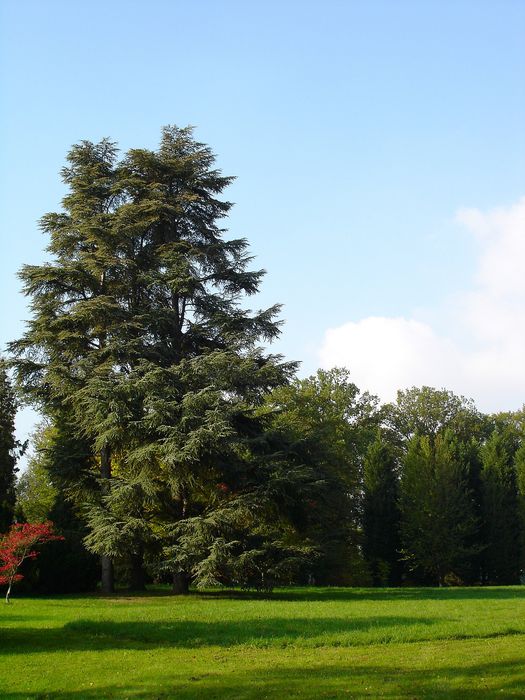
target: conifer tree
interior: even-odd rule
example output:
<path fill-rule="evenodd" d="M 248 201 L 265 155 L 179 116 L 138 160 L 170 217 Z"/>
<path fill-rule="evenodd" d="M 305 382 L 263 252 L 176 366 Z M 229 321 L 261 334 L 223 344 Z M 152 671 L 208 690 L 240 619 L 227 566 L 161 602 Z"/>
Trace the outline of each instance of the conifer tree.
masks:
<path fill-rule="evenodd" d="M 516 480 L 518 495 L 518 509 L 520 538 L 520 555 L 519 559 L 520 579 L 525 575 L 525 441 L 524 440 L 514 455 L 514 464 L 516 475 Z"/>
<path fill-rule="evenodd" d="M 394 585 L 399 583 L 401 570 L 400 561 L 400 532 L 398 457 L 393 446 L 378 432 L 376 439 L 368 448 L 364 462 L 363 485 L 363 552 L 371 571 L 373 585 Z"/>
<path fill-rule="evenodd" d="M 94 380 L 103 381 L 110 375 L 118 360 L 115 353 L 116 330 L 123 319 L 123 287 L 118 272 L 118 251 L 114 244 L 112 225 L 116 210 L 121 200 L 115 184 L 116 146 L 105 139 L 98 145 L 85 141 L 73 147 L 68 155 L 68 166 L 62 169 L 62 178 L 70 190 L 63 201 L 63 212 L 44 215 L 40 223 L 42 231 L 51 239 L 47 247 L 53 261 L 39 266 L 25 265 L 20 273 L 26 295 L 31 299 L 32 317 L 23 338 L 10 346 L 17 359 L 16 366 L 21 387 L 50 420 L 60 422 L 65 414 L 70 416 L 70 426 L 79 433 L 89 431 L 78 409 L 77 392 L 89 386 Z M 104 436 L 97 435 L 92 449 L 98 453 L 101 483 L 111 478 L 111 447 Z M 113 590 L 112 562 L 106 557 L 102 559 L 102 589 L 107 593 Z M 96 429 L 88 432 L 95 437 Z"/>
<path fill-rule="evenodd" d="M 88 510 L 91 532 L 87 544 L 103 557 L 103 591 L 112 590 L 111 560 L 127 552 L 140 568 L 145 548 L 159 548 L 167 530 L 175 547 L 180 538 L 179 522 L 184 519 L 198 528 L 203 524 L 191 519 L 214 509 L 219 484 L 233 463 L 241 464 L 246 477 L 237 477 L 237 487 L 247 494 L 253 484 L 247 476 L 246 446 L 254 427 L 250 417 L 266 391 L 286 381 L 296 367 L 260 350 L 259 341 L 270 341 L 278 335 L 277 306 L 253 313 L 243 307 L 244 298 L 256 293 L 264 271 L 250 271 L 246 239 L 226 239 L 220 225 L 232 204 L 217 198 L 232 180 L 215 169 L 213 151 L 193 138 L 192 129 L 164 128 L 159 150 L 132 149 L 118 162 L 116 145 L 106 140 L 98 144 L 83 142 L 71 149 L 63 176 L 69 188 L 62 213 L 43 216 L 42 228 L 50 237 L 51 262 L 41 266 L 26 266 L 21 273 L 27 295 L 31 296 L 33 315 L 24 338 L 12 345 L 21 386 L 52 415 L 66 421 L 77 438 L 87 440 L 99 470 L 98 490 L 94 489 Z M 219 536 L 216 531 L 208 537 L 208 555 Z M 180 568 L 173 573 L 186 577 L 191 573 Z"/>
<path fill-rule="evenodd" d="M 477 553 L 477 547 L 471 544 L 477 525 L 473 510 L 472 498 L 467 486 L 467 476 L 465 464 L 461 462 L 452 434 L 447 431 L 443 434 L 439 434 L 431 441 L 429 436 L 416 436 L 411 439 L 403 465 L 400 487 L 401 527 L 402 547 L 408 565 L 416 573 L 424 573 L 441 586 L 448 574 L 457 575 L 464 566 L 464 561 Z"/>
<path fill-rule="evenodd" d="M 483 552 L 483 572 L 484 582 L 494 584 L 513 584 L 518 582 L 519 574 L 519 523 L 518 496 L 515 467 L 506 445 L 505 436 L 496 428 L 481 450 L 482 464 L 481 476 L 483 531 L 485 548 Z"/>

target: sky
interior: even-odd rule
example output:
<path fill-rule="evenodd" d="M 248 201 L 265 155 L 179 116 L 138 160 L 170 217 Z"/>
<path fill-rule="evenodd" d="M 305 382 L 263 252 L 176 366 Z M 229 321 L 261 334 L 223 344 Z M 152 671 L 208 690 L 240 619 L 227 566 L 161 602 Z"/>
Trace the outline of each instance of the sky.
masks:
<path fill-rule="evenodd" d="M 259 308 L 282 302 L 283 331 L 273 350 L 301 363 L 301 377 L 334 365 L 347 365 L 356 384 L 388 401 L 395 397 L 396 390 L 415 385 L 441 386 L 473 398 L 482 411 L 519 409 L 525 401 L 525 4 L 522 0 L 324 0 L 237 1 L 231 0 L 67 1 L 3 0 L 0 6 L 0 163 L 1 299 L 0 348 L 21 334 L 29 314 L 16 274 L 22 264 L 43 262 L 46 242 L 37 221 L 46 212 L 59 210 L 65 191 L 59 173 L 71 144 L 110 136 L 124 151 L 132 147 L 156 148 L 163 124 L 194 125 L 196 138 L 212 146 L 223 173 L 237 178 L 226 194 L 235 205 L 228 222 L 229 236 L 248 238 L 256 267 L 268 270 L 255 303 Z M 27 409 L 17 422 L 23 438 L 36 419 Z"/>

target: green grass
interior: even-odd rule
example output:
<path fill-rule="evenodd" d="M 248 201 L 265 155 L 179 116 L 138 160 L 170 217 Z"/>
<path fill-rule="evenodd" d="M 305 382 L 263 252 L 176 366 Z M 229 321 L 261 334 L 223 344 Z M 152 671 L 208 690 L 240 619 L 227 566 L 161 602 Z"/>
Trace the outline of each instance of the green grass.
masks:
<path fill-rule="evenodd" d="M 103 598 L 98 597 L 14 598 L 12 606 L 0 605 L 0 695 L 1 699 L 44 698 L 199 698 L 275 698 L 458 698 L 525 697 L 525 589 L 516 587 L 455 589 L 286 589 L 269 596 L 234 594 L 192 595 L 186 598 L 171 597 L 158 590 L 146 596 Z"/>

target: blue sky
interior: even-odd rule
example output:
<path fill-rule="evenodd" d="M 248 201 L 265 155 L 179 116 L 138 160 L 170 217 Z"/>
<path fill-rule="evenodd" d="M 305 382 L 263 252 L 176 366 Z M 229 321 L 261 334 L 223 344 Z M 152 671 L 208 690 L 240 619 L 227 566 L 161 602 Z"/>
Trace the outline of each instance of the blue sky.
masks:
<path fill-rule="evenodd" d="M 156 146 L 162 124 L 195 125 L 197 138 L 211 145 L 225 174 L 238 176 L 226 196 L 236 203 L 228 225 L 232 236 L 247 236 L 258 265 L 268 270 L 258 302 L 262 306 L 281 301 L 286 324 L 276 350 L 303 362 L 303 375 L 335 363 L 348 365 L 358 385 L 390 398 L 394 387 L 421 383 L 440 384 L 473 396 L 486 411 L 519 407 L 525 398 L 525 371 L 518 360 L 525 338 L 511 330 L 525 322 L 522 310 L 525 291 L 515 270 L 516 261 L 524 262 L 525 122 L 525 6 L 522 0 L 326 1 L 237 2 L 224 0 L 71 3 L 3 0 L 0 19 L 3 108 L 0 113 L 2 269 L 3 321 L 0 332 L 2 345 L 21 333 L 27 313 L 15 273 L 23 263 L 42 261 L 45 242 L 35 223 L 44 212 L 58 210 L 64 191 L 58 174 L 71 143 L 109 136 L 125 148 Z M 21 419 L 21 431 L 28 429 L 30 416 Z"/>

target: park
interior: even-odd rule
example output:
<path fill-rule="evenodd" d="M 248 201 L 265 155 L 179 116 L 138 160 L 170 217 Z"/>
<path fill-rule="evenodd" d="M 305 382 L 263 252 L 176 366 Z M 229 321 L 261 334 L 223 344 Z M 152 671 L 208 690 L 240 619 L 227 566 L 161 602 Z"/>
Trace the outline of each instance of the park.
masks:
<path fill-rule="evenodd" d="M 452 700 L 525 697 L 525 184 L 523 3 L 362 0 L 268 0 L 263 3 L 217 0 L 97 0 L 81 3 L 4 0 L 0 8 L 1 82 L 7 105 L 1 116 L 0 254 L 2 313 L 0 328 L 0 700 L 383 698 Z"/>
<path fill-rule="evenodd" d="M 2 646 L 0 652 L 1 695 L 7 700 L 23 698 L 238 698 L 243 699 L 278 698 L 466 698 L 523 697 L 525 684 L 525 592 L 518 587 L 478 588 L 343 589 L 337 588 L 281 588 L 271 595 L 236 592 L 211 592 L 173 598 L 160 588 L 138 597 L 123 594 L 113 598 L 66 596 L 58 598 L 20 599 L 2 614 Z"/>

